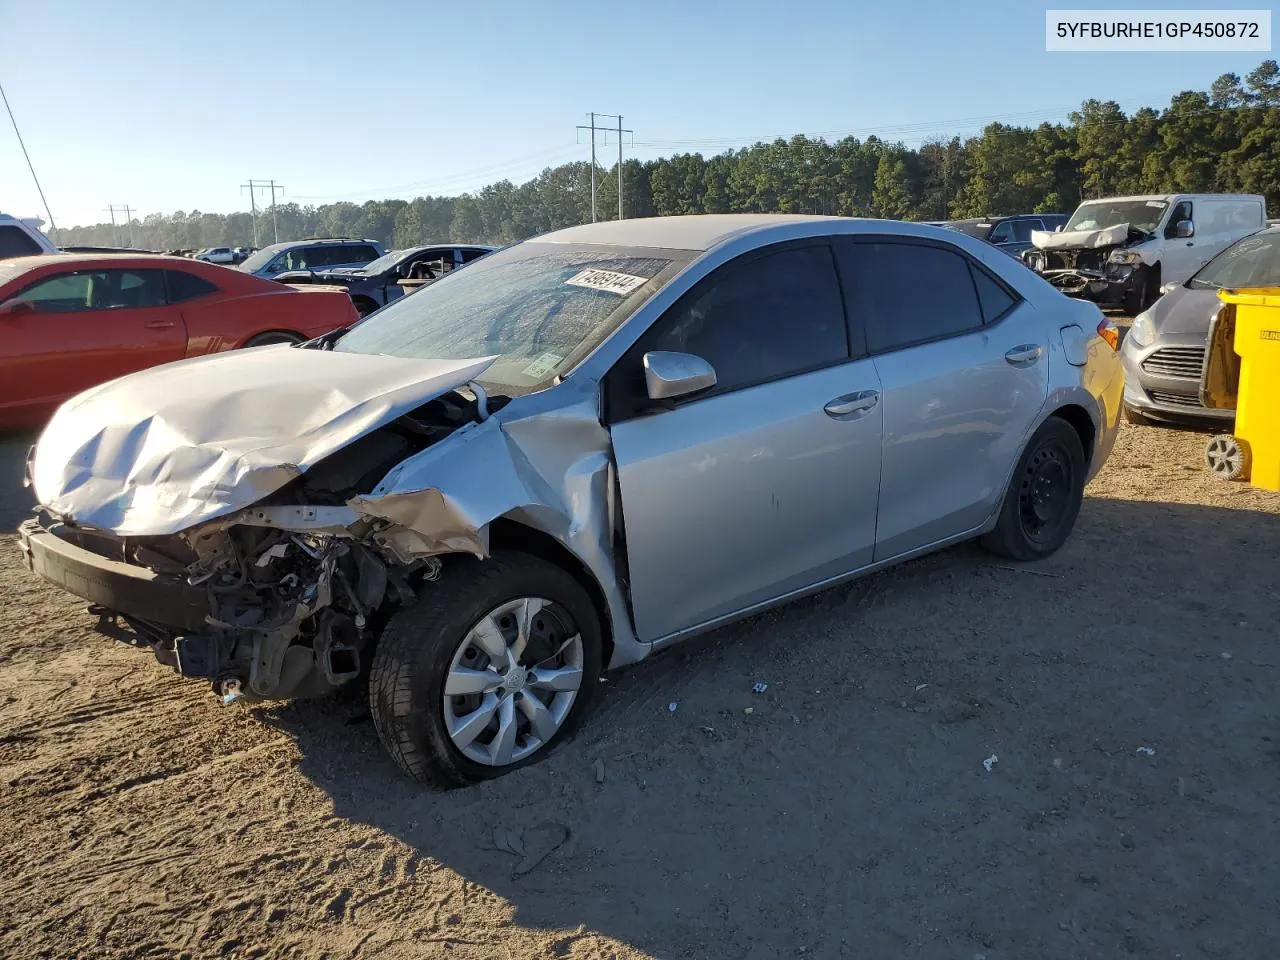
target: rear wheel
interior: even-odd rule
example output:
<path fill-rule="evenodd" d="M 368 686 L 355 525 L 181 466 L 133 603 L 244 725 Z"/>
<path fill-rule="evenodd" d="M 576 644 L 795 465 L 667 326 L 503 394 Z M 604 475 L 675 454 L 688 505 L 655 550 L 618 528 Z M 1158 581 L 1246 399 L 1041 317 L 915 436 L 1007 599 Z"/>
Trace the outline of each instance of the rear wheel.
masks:
<path fill-rule="evenodd" d="M 996 527 L 981 539 L 982 546 L 995 553 L 1012 559 L 1028 561 L 1046 557 L 1058 550 L 1070 535 L 1081 507 L 1087 470 L 1082 444 L 1074 428 L 1064 420 L 1053 416 L 1039 428 L 1026 447 L 1010 482 Z"/>
<path fill-rule="evenodd" d="M 421 598 L 392 616 L 374 654 L 369 691 L 372 716 L 381 742 L 403 770 L 415 780 L 441 787 L 456 787 L 497 776 L 542 758 L 580 724 L 595 691 L 602 666 L 602 636 L 599 615 L 584 589 L 564 570 L 532 556 L 509 552 L 483 562 L 460 559 L 447 566 L 440 584 L 426 584 Z"/>
<path fill-rule="evenodd" d="M 257 335 L 245 343 L 246 348 L 285 343 L 290 344 L 302 343 L 305 339 L 302 335 L 287 331 L 275 331 Z"/>

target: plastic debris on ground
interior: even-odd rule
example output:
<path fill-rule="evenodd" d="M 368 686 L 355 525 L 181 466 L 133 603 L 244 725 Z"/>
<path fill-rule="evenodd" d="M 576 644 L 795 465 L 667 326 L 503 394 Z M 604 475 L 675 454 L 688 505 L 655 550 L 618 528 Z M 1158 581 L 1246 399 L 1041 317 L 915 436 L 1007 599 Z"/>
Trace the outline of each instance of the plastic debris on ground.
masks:
<path fill-rule="evenodd" d="M 752 689 L 754 693 L 761 694 L 765 692 L 768 688 L 768 684 L 763 682 L 758 682 L 753 684 Z"/>
<path fill-rule="evenodd" d="M 993 753 L 992 755 L 982 761 L 984 767 L 987 772 L 991 772 L 998 761 L 998 756 Z"/>
<path fill-rule="evenodd" d="M 1154 756 L 1156 752 L 1154 749 L 1147 746 L 1140 746 L 1136 749 L 1136 753 L 1148 756 Z"/>
<path fill-rule="evenodd" d="M 670 702 L 668 705 L 668 711 L 672 713 L 676 712 L 678 708 L 678 702 Z"/>

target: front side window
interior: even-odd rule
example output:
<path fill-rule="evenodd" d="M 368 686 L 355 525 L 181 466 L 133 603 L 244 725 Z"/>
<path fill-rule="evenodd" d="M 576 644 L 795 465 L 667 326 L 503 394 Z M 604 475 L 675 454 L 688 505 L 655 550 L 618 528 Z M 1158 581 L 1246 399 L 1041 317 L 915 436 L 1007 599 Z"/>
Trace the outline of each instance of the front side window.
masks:
<path fill-rule="evenodd" d="M 983 313 L 967 259 L 957 252 L 942 247 L 914 243 L 861 241 L 842 244 L 837 248 L 843 272 L 852 288 L 850 296 L 856 318 L 865 328 L 869 353 L 881 353 L 976 330 L 983 326 Z"/>
<path fill-rule="evenodd" d="M 166 303 L 163 270 L 101 270 L 75 272 L 38 281 L 14 298 L 32 303 L 37 312 L 80 312 L 88 310 L 134 309 L 161 306 Z"/>
<path fill-rule="evenodd" d="M 1014 225 L 1014 221 L 1004 221 L 996 226 L 989 236 L 989 241 L 993 243 L 1007 243 L 1012 242 L 1016 239 Z"/>
<path fill-rule="evenodd" d="M 848 335 L 841 294 L 829 247 L 822 245 L 786 249 L 735 261 L 719 269 L 674 305 L 642 339 L 642 351 L 670 351 L 694 354 L 709 362 L 717 374 L 715 394 L 802 373 L 849 359 Z"/>
<path fill-rule="evenodd" d="M 1180 201 L 1175 207 L 1171 215 L 1165 231 L 1166 237 L 1171 238 L 1175 236 L 1177 224 L 1182 221 L 1192 219 L 1192 203 L 1189 201 Z"/>
<path fill-rule="evenodd" d="M 430 359 L 458 360 L 497 357 L 480 381 L 489 390 L 511 395 L 534 391 L 572 368 L 696 255 L 690 251 L 591 245 L 550 244 L 533 241 L 515 245 L 395 301 L 352 326 L 333 346 L 335 351 Z"/>

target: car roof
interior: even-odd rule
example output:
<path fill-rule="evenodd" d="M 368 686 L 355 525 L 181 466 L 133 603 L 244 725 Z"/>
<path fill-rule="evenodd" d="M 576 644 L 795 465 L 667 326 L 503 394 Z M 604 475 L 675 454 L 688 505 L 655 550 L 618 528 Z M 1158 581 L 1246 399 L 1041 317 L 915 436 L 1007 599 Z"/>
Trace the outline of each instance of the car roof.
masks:
<path fill-rule="evenodd" d="M 376 244 L 378 241 L 360 238 L 309 238 L 290 241 L 283 241 L 262 247 L 259 252 L 275 251 L 304 246 L 312 246 L 326 244 L 348 244 L 353 243 Z"/>
<path fill-rule="evenodd" d="M 537 242 L 576 244 L 596 244 L 705 251 L 731 238 L 752 232 L 792 223 L 844 222 L 851 218 L 801 215 L 724 214 L 674 216 L 607 221 L 562 229 L 533 238 Z"/>
<path fill-rule="evenodd" d="M 1081 200 L 1081 204 L 1101 202 L 1160 201 L 1168 202 L 1177 199 L 1209 199 L 1260 202 L 1265 198 L 1261 195 L 1225 193 L 1169 193 L 1163 194 L 1135 195 L 1091 198 Z"/>
<path fill-rule="evenodd" d="M 0 283 L 6 284 L 19 276 L 48 267 L 64 267 L 68 269 L 119 268 L 126 267 L 175 270 L 198 275 L 224 289 L 244 293 L 278 287 L 289 289 L 283 285 L 229 268 L 186 257 L 163 254 L 103 253 L 57 253 L 11 258 L 0 262 L 4 267 L 4 276 L 0 276 Z"/>

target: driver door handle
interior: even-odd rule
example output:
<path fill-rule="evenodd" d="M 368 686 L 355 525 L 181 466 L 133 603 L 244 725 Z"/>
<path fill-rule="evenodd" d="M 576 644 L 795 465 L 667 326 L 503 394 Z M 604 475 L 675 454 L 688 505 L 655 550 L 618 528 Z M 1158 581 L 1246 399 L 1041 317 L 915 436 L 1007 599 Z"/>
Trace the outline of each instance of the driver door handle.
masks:
<path fill-rule="evenodd" d="M 1025 344 L 1014 347 L 1006 352 L 1004 356 L 1007 362 L 1016 366 L 1027 366 L 1036 362 L 1043 353 L 1043 347 L 1036 344 Z"/>
<path fill-rule="evenodd" d="M 879 399 L 879 395 L 877 391 L 868 390 L 844 395 L 833 399 L 824 406 L 824 412 L 835 419 L 848 420 L 857 419 L 866 414 L 875 407 Z"/>
<path fill-rule="evenodd" d="M 145 324 L 146 329 L 168 329 L 176 326 L 173 320 L 154 320 Z"/>

